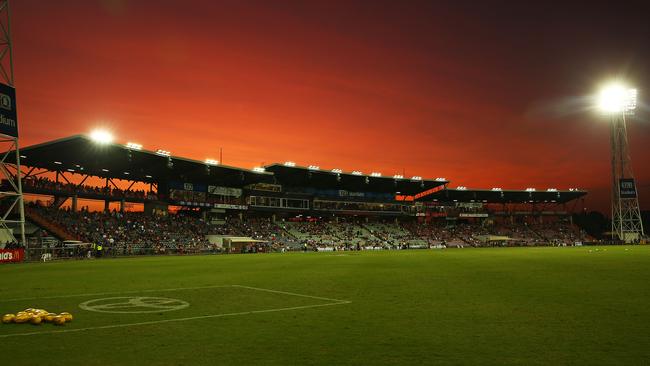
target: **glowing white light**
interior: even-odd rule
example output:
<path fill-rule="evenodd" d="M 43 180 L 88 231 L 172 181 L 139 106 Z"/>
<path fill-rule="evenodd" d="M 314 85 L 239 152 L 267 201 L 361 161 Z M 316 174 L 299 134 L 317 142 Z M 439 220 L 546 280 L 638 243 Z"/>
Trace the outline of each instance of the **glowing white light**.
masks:
<path fill-rule="evenodd" d="M 336 168 L 331 170 L 332 173 L 336 173 L 339 174 L 343 172 L 341 169 Z"/>
<path fill-rule="evenodd" d="M 219 161 L 218 160 L 210 159 L 206 159 L 205 162 L 205 164 L 210 165 L 218 165 L 219 163 Z"/>
<path fill-rule="evenodd" d="M 356 170 L 351 173 L 351 174 L 361 176 L 359 175 L 363 175 L 364 174 L 360 171 Z"/>
<path fill-rule="evenodd" d="M 95 130 L 93 130 L 90 134 L 90 138 L 95 142 L 99 144 L 108 144 L 112 143 L 113 139 L 113 137 L 111 133 L 105 130 L 99 129 Z"/>
<path fill-rule="evenodd" d="M 283 163 L 285 164 L 283 165 L 290 167 L 295 167 L 296 165 L 296 163 L 292 161 L 287 161 Z"/>
<path fill-rule="evenodd" d="M 62 162 L 58 161 L 54 161 L 54 164 L 61 165 L 62 165 Z"/>
<path fill-rule="evenodd" d="M 265 168 L 261 167 L 254 167 L 252 170 L 252 171 L 257 173 L 261 173 L 265 172 Z"/>
<path fill-rule="evenodd" d="M 152 178 L 152 176 L 150 175 L 145 175 L 146 178 Z"/>
<path fill-rule="evenodd" d="M 437 177 L 439 178 L 435 178 L 435 181 L 446 181 L 446 178 L 442 177 Z"/>
<path fill-rule="evenodd" d="M 372 172 L 370 175 L 373 177 L 380 177 L 383 175 L 379 172 Z"/>
<path fill-rule="evenodd" d="M 101 170 L 104 172 L 109 172 L 109 170 L 104 168 Z"/>
<path fill-rule="evenodd" d="M 533 192 L 537 190 L 534 188 L 526 188 L 526 191 L 531 192 Z"/>
<path fill-rule="evenodd" d="M 140 144 L 131 142 L 127 142 L 126 146 L 128 149 L 137 150 L 142 150 L 142 147 L 144 147 Z"/>
<path fill-rule="evenodd" d="M 397 174 L 393 176 L 393 178 L 398 179 L 403 179 L 404 177 L 403 175 Z"/>
<path fill-rule="evenodd" d="M 637 99 L 637 90 L 630 88 L 618 83 L 613 83 L 604 87 L 600 92 L 598 96 L 598 108 L 605 113 L 613 113 L 630 112 L 636 109 Z"/>
<path fill-rule="evenodd" d="M 411 180 L 417 181 L 421 181 L 422 179 L 422 177 L 420 176 L 415 176 L 411 177 Z"/>
<path fill-rule="evenodd" d="M 559 191 L 555 188 L 548 188 L 547 191 L 550 192 L 556 192 Z"/>
<path fill-rule="evenodd" d="M 502 188 L 498 187 L 495 187 L 490 190 L 494 191 L 502 191 Z"/>
<path fill-rule="evenodd" d="M 163 156 L 165 156 L 169 157 L 171 154 L 171 152 L 166 150 L 158 149 L 156 152 L 156 154 Z"/>
<path fill-rule="evenodd" d="M 319 170 L 320 168 L 319 166 L 313 165 L 309 165 L 308 168 L 310 170 Z"/>
<path fill-rule="evenodd" d="M 130 173 L 128 172 L 124 172 L 124 175 L 130 175 Z"/>
<path fill-rule="evenodd" d="M 465 186 L 459 186 L 455 189 L 460 190 L 467 190 L 467 187 Z"/>

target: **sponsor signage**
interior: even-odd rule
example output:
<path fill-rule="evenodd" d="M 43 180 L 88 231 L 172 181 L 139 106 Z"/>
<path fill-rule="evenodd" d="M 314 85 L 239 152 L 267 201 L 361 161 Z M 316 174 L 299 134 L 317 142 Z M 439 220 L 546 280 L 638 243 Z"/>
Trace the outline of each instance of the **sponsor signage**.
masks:
<path fill-rule="evenodd" d="M 485 213 L 461 213 L 460 212 L 459 217 L 464 218 L 487 218 L 489 214 Z"/>
<path fill-rule="evenodd" d="M 237 188 L 233 188 L 218 186 L 210 186 L 212 185 L 208 186 L 208 194 L 227 196 L 237 197 L 241 197 L 242 193 L 242 189 Z"/>
<path fill-rule="evenodd" d="M 16 107 L 15 90 L 13 87 L 0 83 L 0 133 L 14 137 L 18 137 L 18 131 Z"/>
<path fill-rule="evenodd" d="M 178 203 L 182 206 L 203 207 L 223 209 L 244 210 L 248 210 L 248 206 L 244 205 L 225 204 L 217 203 L 211 204 L 213 203 L 199 202 L 193 202 L 181 201 Z"/>
<path fill-rule="evenodd" d="M 249 206 L 243 205 L 224 204 L 214 204 L 214 208 L 229 209 L 243 210 L 247 210 Z"/>
<path fill-rule="evenodd" d="M 461 208 L 478 209 L 481 209 L 483 206 L 483 204 L 479 202 L 457 202 L 456 201 L 455 206 Z"/>
<path fill-rule="evenodd" d="M 256 184 L 251 184 L 245 187 L 250 190 L 263 191 L 276 192 L 280 192 L 282 191 L 282 187 L 281 185 L 266 183 L 254 183 Z"/>
<path fill-rule="evenodd" d="M 24 258 L 24 250 L 25 249 L 22 248 L 18 249 L 0 249 L 0 263 L 21 262 Z"/>
<path fill-rule="evenodd" d="M 353 192 L 345 190 L 339 190 L 339 196 L 342 197 L 365 197 L 365 193 L 363 192 Z"/>
<path fill-rule="evenodd" d="M 636 186 L 635 185 L 634 179 L 620 179 L 619 182 L 619 188 L 620 198 L 637 198 Z"/>

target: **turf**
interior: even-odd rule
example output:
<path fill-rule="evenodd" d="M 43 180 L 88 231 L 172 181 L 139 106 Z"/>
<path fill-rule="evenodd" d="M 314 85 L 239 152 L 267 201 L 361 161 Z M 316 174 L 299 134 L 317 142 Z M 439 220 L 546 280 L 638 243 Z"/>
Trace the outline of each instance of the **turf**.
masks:
<path fill-rule="evenodd" d="M 33 307 L 72 312 L 76 320 L 64 326 L 0 324 L 0 365 L 47 364 L 84 365 L 124 364 L 128 365 L 301 364 L 327 365 L 464 364 L 590 364 L 644 364 L 650 357 L 650 246 L 586 248 L 513 248 L 237 255 L 133 258 L 22 264 L 0 266 L 0 313 L 7 313 Z M 102 313 L 79 309 L 79 303 L 111 297 L 159 297 L 182 300 L 190 305 L 181 310 L 147 313 Z M 112 303 L 116 300 L 105 300 L 89 304 Z"/>

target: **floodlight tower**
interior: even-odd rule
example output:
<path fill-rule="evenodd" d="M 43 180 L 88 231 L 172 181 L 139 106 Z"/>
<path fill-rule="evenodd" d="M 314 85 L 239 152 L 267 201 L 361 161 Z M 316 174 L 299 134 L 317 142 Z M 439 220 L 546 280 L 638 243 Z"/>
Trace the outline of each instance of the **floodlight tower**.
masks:
<path fill-rule="evenodd" d="M 20 156 L 18 140 L 18 127 L 14 83 L 12 42 L 10 22 L 9 0 L 0 0 L 0 146 L 7 147 L 7 151 L 0 154 L 0 178 L 6 180 L 7 184 L 0 189 L 0 203 L 2 207 L 0 213 L 0 230 L 13 234 L 13 230 L 8 226 L 18 227 L 20 231 L 20 243 L 24 246 L 26 245 L 24 225 L 25 221 L 24 205 L 21 178 Z M 18 220 L 10 217 L 14 210 L 18 210 Z M 14 235 L 14 240 L 17 241 Z"/>
<path fill-rule="evenodd" d="M 612 231 L 612 235 L 627 243 L 637 241 L 644 235 L 644 231 L 638 201 L 638 197 L 631 163 L 626 126 L 626 116 L 633 115 L 637 101 L 637 90 L 627 87 L 622 84 L 615 83 L 607 86 L 601 90 L 598 99 L 599 109 L 609 117 L 610 124 L 612 184 L 611 189 Z"/>

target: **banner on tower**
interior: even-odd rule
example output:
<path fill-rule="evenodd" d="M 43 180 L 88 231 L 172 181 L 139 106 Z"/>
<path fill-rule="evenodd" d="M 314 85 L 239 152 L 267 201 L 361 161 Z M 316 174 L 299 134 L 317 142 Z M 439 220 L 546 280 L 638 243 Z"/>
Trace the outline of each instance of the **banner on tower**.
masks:
<path fill-rule="evenodd" d="M 619 192 L 620 198 L 637 198 L 636 186 L 635 185 L 634 179 L 624 178 L 626 179 L 620 179 L 619 182 Z"/>
<path fill-rule="evenodd" d="M 13 137 L 18 137 L 17 115 L 16 111 L 15 90 L 13 87 L 0 83 L 0 134 L 7 135 Z"/>

